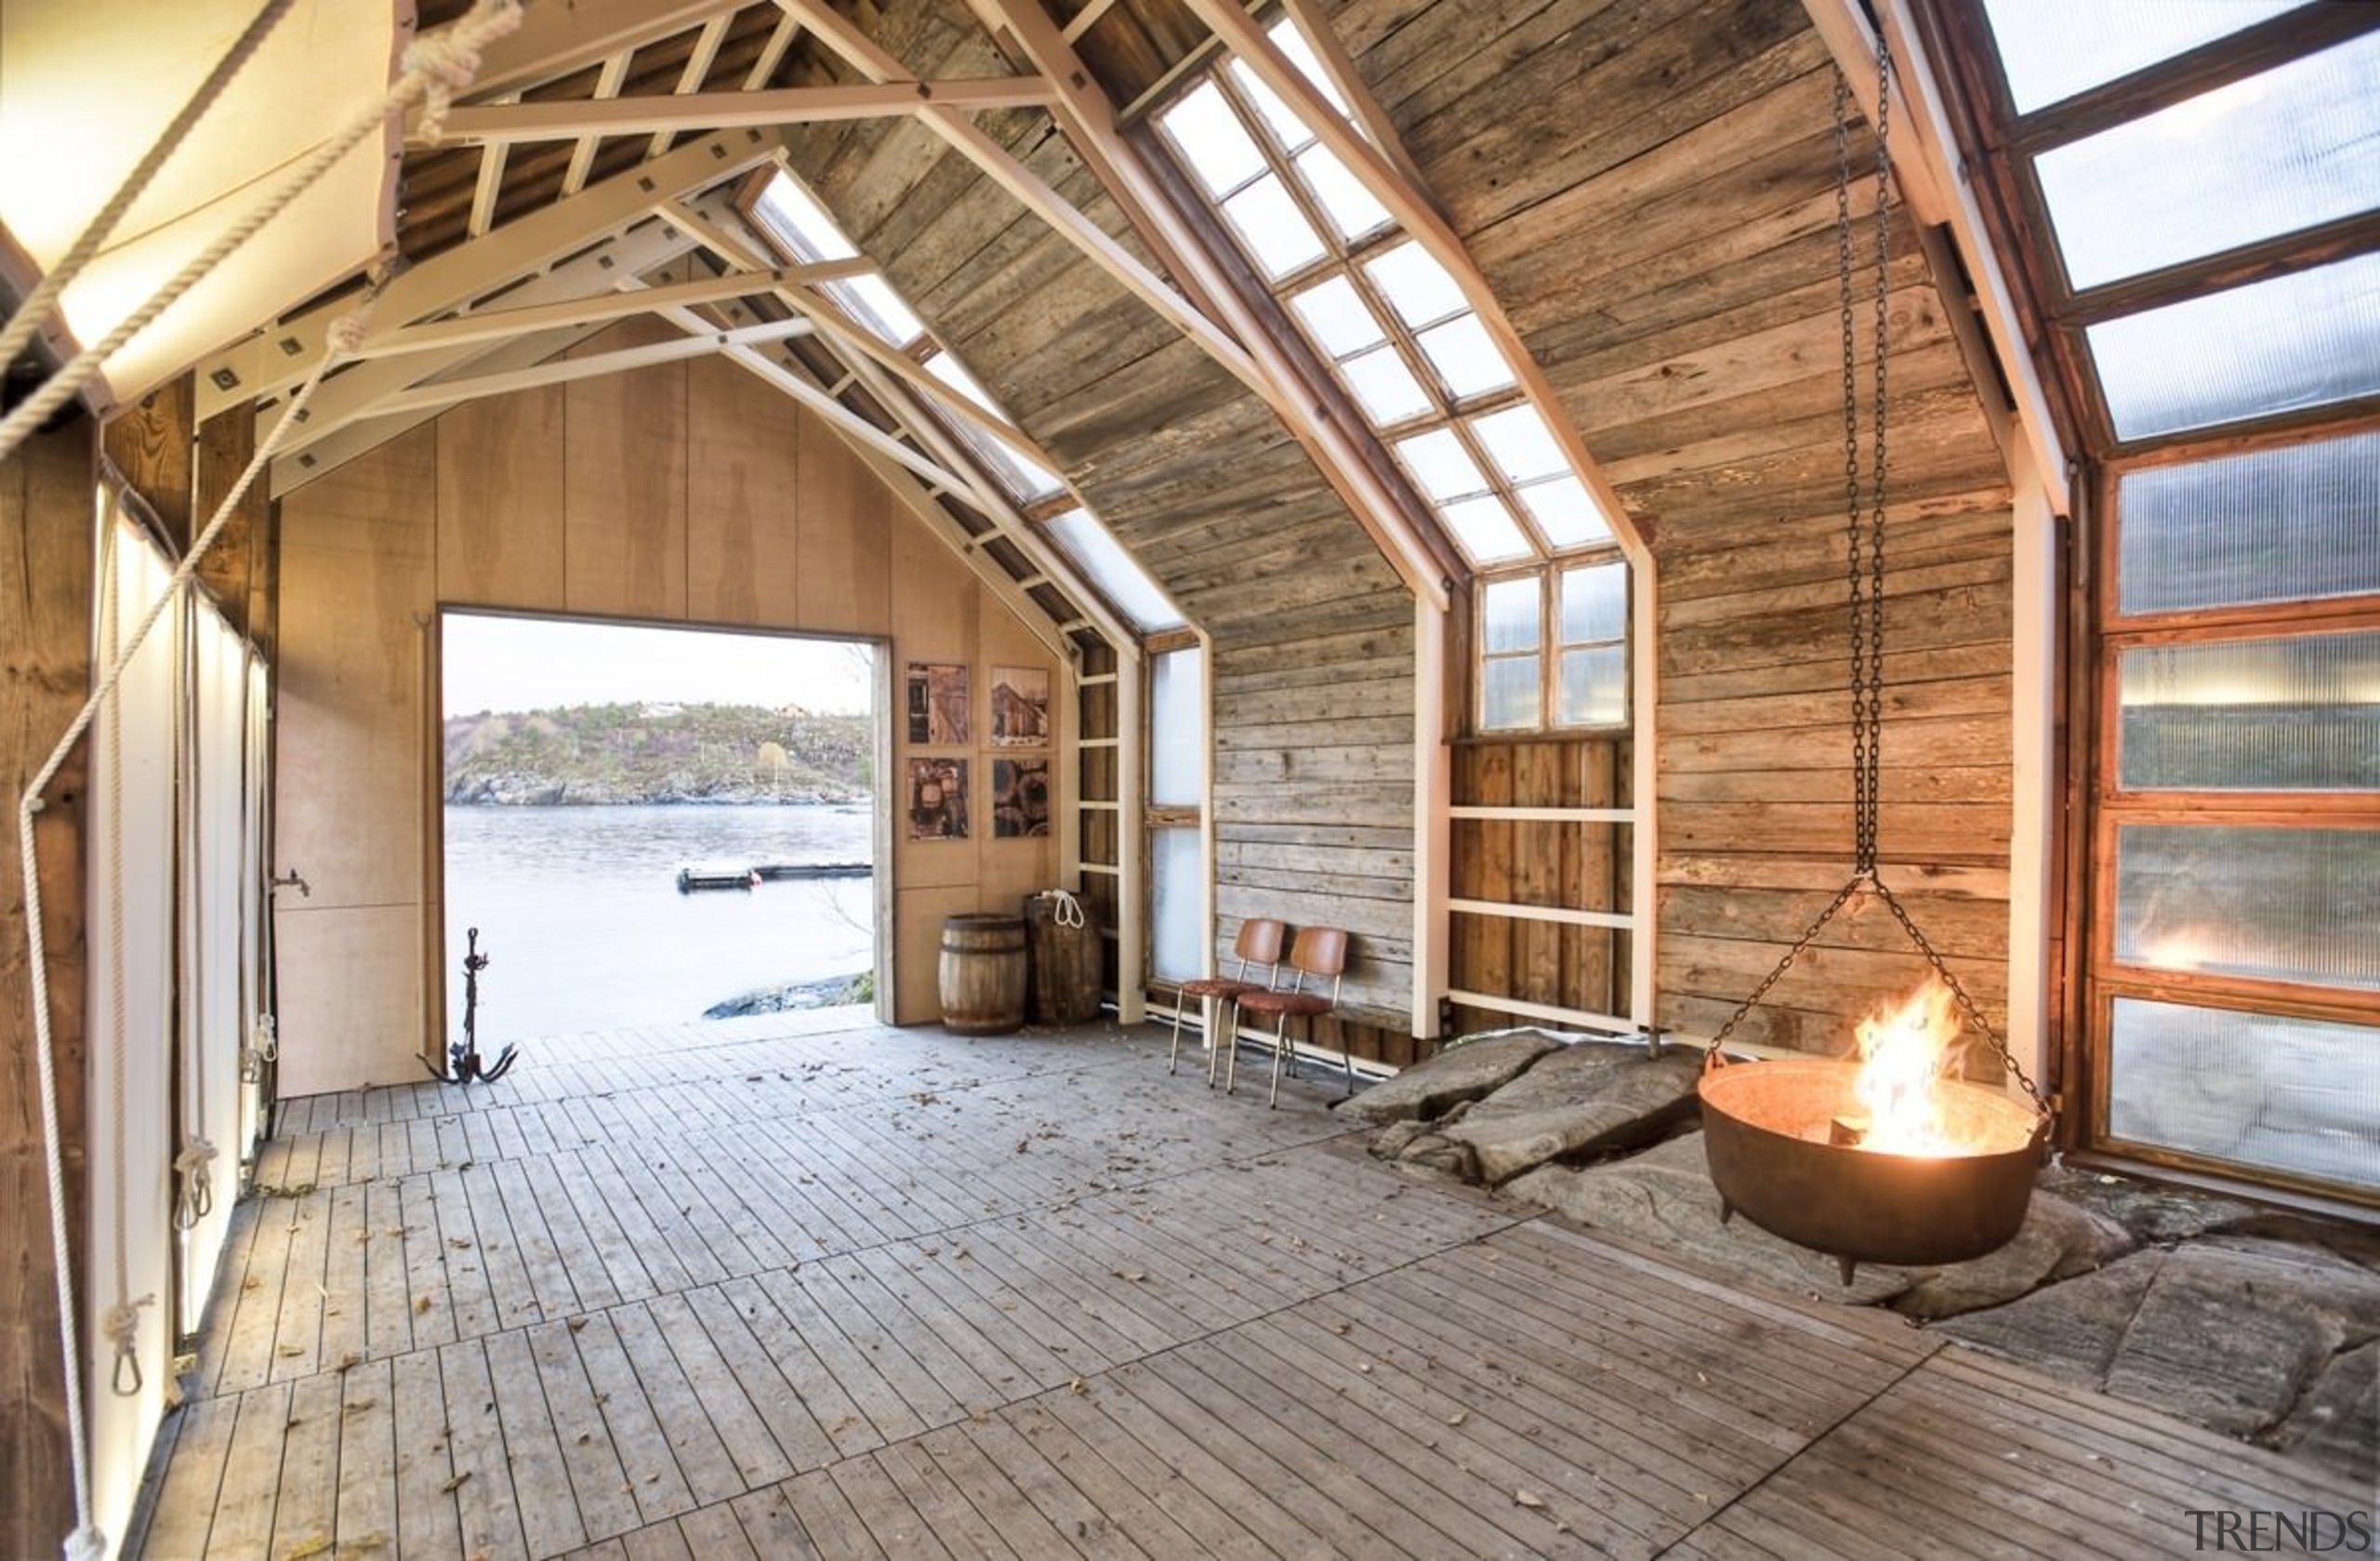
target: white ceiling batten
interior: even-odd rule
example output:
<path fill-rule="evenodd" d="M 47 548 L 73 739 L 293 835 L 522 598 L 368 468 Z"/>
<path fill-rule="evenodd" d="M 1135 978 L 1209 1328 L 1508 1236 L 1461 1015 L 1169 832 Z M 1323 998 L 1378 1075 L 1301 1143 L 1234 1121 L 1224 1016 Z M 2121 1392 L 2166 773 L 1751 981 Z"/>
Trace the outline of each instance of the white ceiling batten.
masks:
<path fill-rule="evenodd" d="M 905 115 L 933 106 L 966 110 L 1047 105 L 1054 93 L 1038 76 L 935 82 L 894 80 L 886 83 L 562 100 L 462 107 L 450 111 L 442 143 L 492 145 L 654 133 L 658 138 L 679 133 Z"/>
<path fill-rule="evenodd" d="M 24 292 L 65 253 L 256 16 L 248 0 L 198 0 L 171 7 L 95 10 L 73 0 L 11 0 L 0 9 L 0 142 L 23 152 L 0 160 L 0 226 L 37 271 L 9 278 Z M 97 343 L 248 212 L 266 185 L 383 95 L 389 83 L 388 7 L 361 0 L 298 0 L 183 140 L 63 298 L 63 317 L 78 344 Z M 103 406 L 136 398 L 221 344 L 224 323 L 265 318 L 364 266 L 393 241 L 392 147 L 369 135 L 314 185 L 115 354 L 86 394 Z"/>

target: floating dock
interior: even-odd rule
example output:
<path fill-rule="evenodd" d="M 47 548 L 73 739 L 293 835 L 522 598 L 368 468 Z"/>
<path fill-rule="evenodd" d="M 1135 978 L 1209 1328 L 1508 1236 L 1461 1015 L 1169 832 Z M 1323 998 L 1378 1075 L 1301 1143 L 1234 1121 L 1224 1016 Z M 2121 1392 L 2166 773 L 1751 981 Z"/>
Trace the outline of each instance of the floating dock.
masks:
<path fill-rule="evenodd" d="M 704 863 L 681 866 L 676 877 L 677 889 L 682 893 L 704 890 L 750 890 L 765 880 L 864 878 L 872 876 L 872 865 L 863 862 L 781 864 Z"/>

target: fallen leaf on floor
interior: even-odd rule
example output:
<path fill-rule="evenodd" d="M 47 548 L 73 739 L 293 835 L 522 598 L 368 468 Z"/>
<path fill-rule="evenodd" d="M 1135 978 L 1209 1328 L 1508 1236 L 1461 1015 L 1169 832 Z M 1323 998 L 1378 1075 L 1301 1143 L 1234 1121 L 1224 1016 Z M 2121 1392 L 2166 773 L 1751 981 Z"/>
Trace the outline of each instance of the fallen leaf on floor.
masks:
<path fill-rule="evenodd" d="M 1069 1385 L 1069 1392 L 1076 1396 L 1087 1396 L 1087 1388 L 1083 1379 L 1078 1376 L 1070 1379 Z"/>
<path fill-rule="evenodd" d="M 1446 1423 L 1451 1426 L 1460 1426 L 1465 1423 L 1468 1418 L 1467 1411 L 1458 1411 L 1447 1417 Z"/>
<path fill-rule="evenodd" d="M 301 1356 L 306 1352 L 302 1345 L 285 1343 L 277 1347 L 277 1354 L 284 1358 L 292 1358 Z"/>
<path fill-rule="evenodd" d="M 427 1315 L 431 1309 L 433 1303 L 430 1296 L 426 1294 L 416 1298 L 414 1308 L 417 1315 Z"/>
<path fill-rule="evenodd" d="M 467 1471 L 457 1473 L 443 1483 L 440 1488 L 442 1493 L 452 1493 L 458 1489 L 463 1484 L 472 1477 L 472 1471 Z"/>
<path fill-rule="evenodd" d="M 366 1412 L 377 1406 L 377 1398 L 361 1398 L 343 1405 L 343 1412 L 350 1414 Z"/>
<path fill-rule="evenodd" d="M 1130 1282 L 1144 1282 L 1147 1277 L 1144 1271 L 1118 1268 L 1110 1271 L 1113 1276 Z"/>
<path fill-rule="evenodd" d="M 1534 1510 L 1543 1510 L 1546 1505 L 1544 1499 L 1527 1488 L 1515 1489 L 1514 1499 L 1516 1505 Z"/>
<path fill-rule="evenodd" d="M 333 1541 L 329 1537 L 318 1534 L 298 1543 L 284 1554 L 284 1561 L 304 1561 L 308 1558 L 323 1555 L 330 1552 Z"/>
<path fill-rule="evenodd" d="M 583 1330 L 588 1324 L 588 1319 L 584 1316 L 575 1316 L 569 1318 L 566 1325 L 570 1332 L 575 1334 Z"/>

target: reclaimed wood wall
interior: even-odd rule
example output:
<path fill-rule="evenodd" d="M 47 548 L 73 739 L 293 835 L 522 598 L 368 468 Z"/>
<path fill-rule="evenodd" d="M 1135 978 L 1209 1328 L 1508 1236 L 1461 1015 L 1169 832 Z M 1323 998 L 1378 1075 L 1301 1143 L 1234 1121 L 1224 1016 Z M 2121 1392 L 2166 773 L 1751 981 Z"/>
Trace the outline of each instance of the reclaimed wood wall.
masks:
<path fill-rule="evenodd" d="M 825 423 L 725 361 L 706 358 L 468 403 L 302 488 L 283 504 L 278 866 L 310 880 L 311 896 L 280 895 L 282 1091 L 292 1096 L 419 1077 L 443 956 L 436 912 L 437 684 L 430 633 L 440 604 L 793 630 L 884 640 L 895 668 L 911 659 L 969 663 L 981 707 L 993 664 L 1048 668 L 1059 697 L 1070 672 L 863 464 Z M 895 843 L 895 1018 L 906 1024 L 937 1016 L 937 939 L 945 915 L 1017 907 L 1022 895 L 1057 882 L 1054 838 L 991 840 L 987 722 L 978 720 L 969 840 Z M 587 345 L 589 351 L 631 345 L 660 326 L 626 324 Z M 906 732 L 896 725 L 893 776 L 906 772 Z"/>
<path fill-rule="evenodd" d="M 799 126 L 786 133 L 792 164 L 913 308 L 1056 460 L 1096 511 L 1211 639 L 1218 943 L 1223 952 L 1248 915 L 1347 927 L 1355 933 L 1345 999 L 1361 1019 L 1407 1033 L 1411 986 L 1413 608 L 1411 594 L 1270 408 L 930 131 L 908 120 Z M 1007 72 L 961 0 L 895 0 L 866 14 L 868 32 L 924 80 Z M 1042 112 L 1015 111 L 980 115 L 982 125 L 1124 246 L 1146 258 L 1135 236 Z M 849 79 L 840 66 L 814 50 L 796 54 L 801 82 Z"/>
<path fill-rule="evenodd" d="M 1659 656 L 1659 1020 L 1706 1036 L 1762 978 L 1849 874 L 1851 835 L 1831 60 L 1798 0 L 1654 0 L 1626 6 L 1583 0 L 1517 8 L 1484 0 L 1342 0 L 1329 7 L 1336 30 L 1593 454 L 1655 541 L 1661 599 Z M 1883 843 L 1885 876 L 1996 1018 L 2004 1005 L 2010 764 L 2011 522 L 2006 471 L 1950 323 L 1951 308 L 1898 211 L 1887 297 L 1893 398 Z M 1835 925 L 1740 1035 L 1823 1052 L 1844 1044 L 1845 1019 L 1915 984 L 1924 968 L 1888 916 L 1875 907 Z M 1871 275 L 1857 279 L 1864 386 L 1875 288 Z M 1872 214 L 1872 191 L 1856 188 L 1855 213 Z M 1872 152 L 1865 131 L 1855 133 L 1855 166 Z"/>

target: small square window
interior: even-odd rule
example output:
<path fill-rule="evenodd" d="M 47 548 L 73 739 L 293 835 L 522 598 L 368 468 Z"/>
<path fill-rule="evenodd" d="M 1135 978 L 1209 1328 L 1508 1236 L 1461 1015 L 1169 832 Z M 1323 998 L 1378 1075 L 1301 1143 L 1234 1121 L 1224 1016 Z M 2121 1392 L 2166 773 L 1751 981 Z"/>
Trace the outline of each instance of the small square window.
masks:
<path fill-rule="evenodd" d="M 1410 329 L 1423 329 L 1468 307 L 1457 281 L 1417 243 L 1408 242 L 1365 263 L 1364 271 Z"/>
<path fill-rule="evenodd" d="M 1390 224 L 1393 217 L 1344 162 L 1328 148 L 1318 144 L 1308 147 L 1294 158 L 1298 169 L 1340 239 L 1349 244 Z"/>
<path fill-rule="evenodd" d="M 1211 198 L 1221 199 L 1265 171 L 1263 155 L 1215 85 L 1204 82 L 1166 112 L 1161 123 L 1177 149 Z"/>
<path fill-rule="evenodd" d="M 1342 359 L 1385 340 L 1384 329 L 1346 276 L 1335 274 L 1324 282 L 1295 294 L 1290 298 L 1291 307 L 1322 351 L 1331 359 Z"/>
<path fill-rule="evenodd" d="M 1418 341 L 1451 398 L 1459 401 L 1512 386 L 1515 378 L 1506 360 L 1476 316 L 1467 311 L 1420 334 Z"/>
<path fill-rule="evenodd" d="M 1350 358 L 1338 365 L 1355 396 L 1376 428 L 1399 424 L 1432 410 L 1433 403 L 1395 348 L 1385 345 Z"/>
<path fill-rule="evenodd" d="M 1488 480 L 1451 430 L 1440 428 L 1395 442 L 1395 449 L 1426 496 L 1439 504 L 1488 492 Z"/>
<path fill-rule="evenodd" d="M 1325 245 L 1275 174 L 1267 174 L 1223 202 L 1222 207 L 1269 279 L 1276 281 L 1325 257 Z"/>

